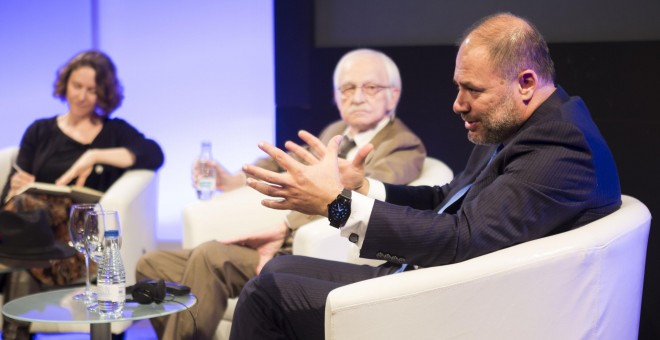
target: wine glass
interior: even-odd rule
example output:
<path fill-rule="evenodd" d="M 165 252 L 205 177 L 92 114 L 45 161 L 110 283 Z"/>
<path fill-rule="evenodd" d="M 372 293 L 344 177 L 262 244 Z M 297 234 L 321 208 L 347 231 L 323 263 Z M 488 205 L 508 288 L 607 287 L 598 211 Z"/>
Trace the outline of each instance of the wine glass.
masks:
<path fill-rule="evenodd" d="M 101 262 L 103 258 L 104 242 L 104 232 L 110 230 L 117 230 L 119 234 L 119 244 L 121 247 L 121 229 L 118 214 L 116 211 L 108 210 L 94 210 L 96 211 L 89 212 L 85 221 L 85 227 L 87 234 L 87 250 L 92 260 L 97 263 Z"/>
<path fill-rule="evenodd" d="M 86 214 L 91 211 L 98 211 L 102 210 L 101 204 L 92 204 L 87 203 L 83 204 L 74 204 L 71 206 L 69 219 L 68 223 L 69 227 L 69 233 L 72 245 L 77 251 L 84 255 L 86 271 L 86 284 L 84 292 L 79 294 L 74 295 L 73 299 L 82 300 L 87 304 L 93 303 L 94 299 L 94 293 L 91 287 L 89 269 L 89 253 L 87 252 L 86 239 L 87 237 L 85 225 Z"/>

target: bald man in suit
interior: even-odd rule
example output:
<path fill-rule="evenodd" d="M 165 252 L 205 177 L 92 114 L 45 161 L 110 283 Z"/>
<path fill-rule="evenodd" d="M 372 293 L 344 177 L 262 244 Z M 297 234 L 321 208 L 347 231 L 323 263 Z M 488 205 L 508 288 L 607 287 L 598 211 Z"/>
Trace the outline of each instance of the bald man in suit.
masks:
<path fill-rule="evenodd" d="M 607 215 L 620 207 L 621 195 L 617 170 L 609 149 L 581 99 L 570 96 L 554 83 L 554 66 L 545 40 L 532 24 L 507 12 L 485 18 L 470 29 L 462 39 L 456 59 L 454 78 L 458 91 L 453 109 L 463 119 L 469 140 L 476 144 L 464 171 L 447 185 L 432 187 L 411 187 L 385 184 L 356 176 L 350 180 L 338 181 L 336 153 L 341 139 L 337 135 L 325 147 L 320 141 L 311 139 L 305 141 L 325 155 L 311 165 L 302 164 L 271 145 L 259 145 L 266 153 L 278 159 L 287 172 L 276 174 L 248 165 L 243 170 L 257 179 L 268 179 L 272 187 L 249 178 L 248 185 L 265 194 L 285 200 L 267 200 L 264 205 L 277 209 L 288 209 L 327 216 L 348 240 L 357 244 L 361 257 L 387 260 L 384 266 L 372 267 L 294 256 L 277 257 L 243 288 L 233 318 L 231 339 L 324 339 L 325 298 L 335 288 L 363 280 L 414 269 L 460 262 L 524 242 L 576 228 Z M 315 156 L 298 149 L 300 157 L 312 160 Z"/>

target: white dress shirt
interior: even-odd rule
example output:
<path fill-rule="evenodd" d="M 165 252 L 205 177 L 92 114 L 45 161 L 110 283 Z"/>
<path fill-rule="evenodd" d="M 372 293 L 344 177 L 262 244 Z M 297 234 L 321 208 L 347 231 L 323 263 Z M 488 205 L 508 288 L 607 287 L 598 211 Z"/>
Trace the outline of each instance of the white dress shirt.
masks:
<path fill-rule="evenodd" d="M 352 192 L 351 214 L 344 227 L 340 228 L 340 235 L 350 240 L 355 240 L 355 243 L 360 249 L 367 230 L 367 228 L 375 200 L 385 201 L 386 197 L 385 185 L 381 182 L 370 178 L 366 178 L 369 182 L 369 188 L 368 197 L 354 191 Z M 357 239 L 355 236 L 349 237 L 353 234 L 357 235 Z"/>

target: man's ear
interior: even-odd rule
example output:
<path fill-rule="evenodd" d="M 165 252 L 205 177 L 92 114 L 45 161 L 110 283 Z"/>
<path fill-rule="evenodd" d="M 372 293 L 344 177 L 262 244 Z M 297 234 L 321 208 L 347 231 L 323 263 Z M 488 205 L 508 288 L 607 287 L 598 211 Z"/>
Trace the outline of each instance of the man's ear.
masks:
<path fill-rule="evenodd" d="M 334 93 L 333 97 L 333 101 L 336 107 L 339 108 L 341 107 L 341 96 L 339 93 L 339 91 L 333 91 Z"/>
<path fill-rule="evenodd" d="M 528 69 L 521 72 L 518 77 L 518 82 L 520 94 L 523 101 L 528 102 L 532 98 L 538 84 L 538 78 L 536 73 L 532 69 Z"/>
<path fill-rule="evenodd" d="M 389 90 L 391 91 L 391 95 L 389 96 L 388 101 L 387 108 L 388 112 L 391 112 L 396 106 L 400 98 L 401 90 L 398 88 L 394 87 Z"/>

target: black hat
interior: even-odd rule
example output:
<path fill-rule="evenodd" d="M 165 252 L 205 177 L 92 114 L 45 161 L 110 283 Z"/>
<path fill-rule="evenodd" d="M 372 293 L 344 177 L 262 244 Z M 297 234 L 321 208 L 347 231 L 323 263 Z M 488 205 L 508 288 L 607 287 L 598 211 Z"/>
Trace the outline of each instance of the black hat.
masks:
<path fill-rule="evenodd" d="M 41 260 L 60 259 L 72 256 L 76 253 L 75 249 L 55 240 L 54 235 L 45 211 L 40 209 L 26 212 L 0 211 L 0 258 L 16 259 L 21 260 Z"/>

